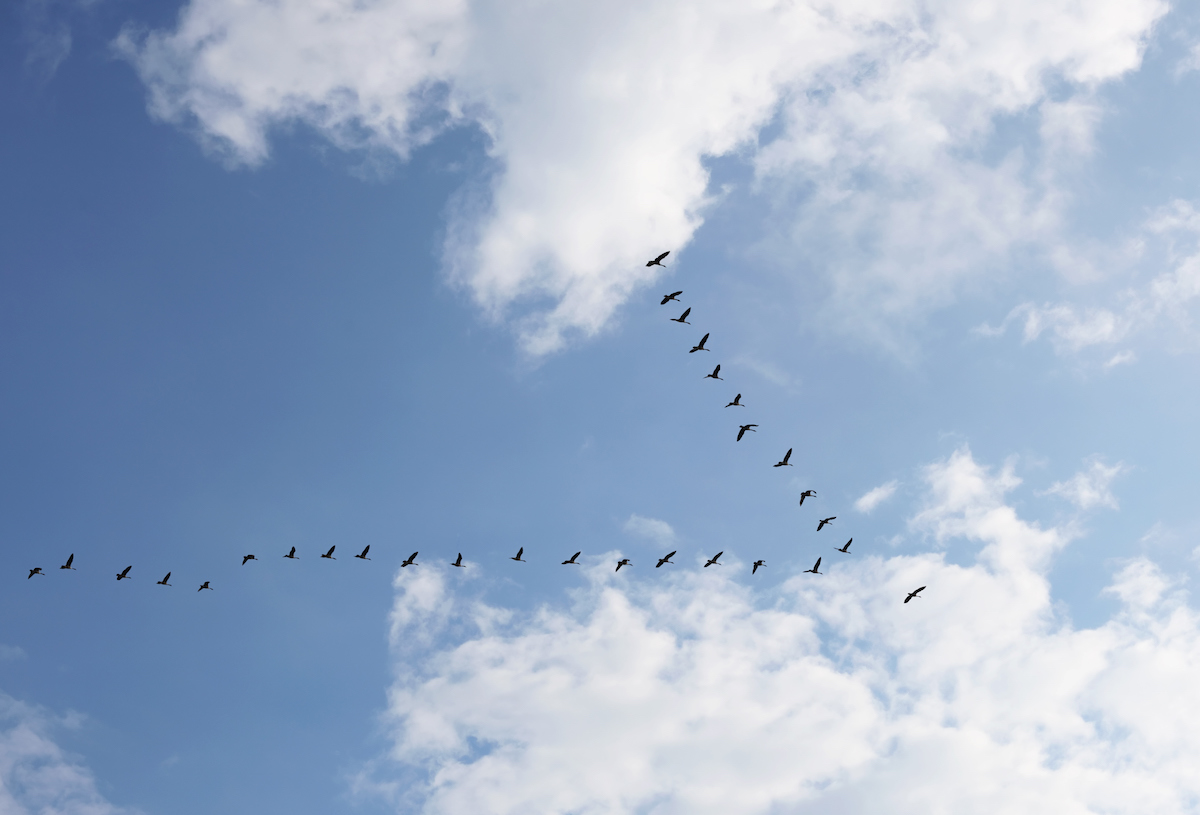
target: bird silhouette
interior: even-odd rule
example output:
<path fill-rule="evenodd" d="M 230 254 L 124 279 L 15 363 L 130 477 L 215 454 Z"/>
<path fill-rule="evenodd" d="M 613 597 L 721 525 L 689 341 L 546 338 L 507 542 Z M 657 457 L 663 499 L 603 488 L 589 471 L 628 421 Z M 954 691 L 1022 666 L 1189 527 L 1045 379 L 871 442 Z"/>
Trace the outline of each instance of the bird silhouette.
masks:
<path fill-rule="evenodd" d="M 850 538 L 843 547 L 839 548 L 835 547 L 835 550 L 844 553 L 848 553 L 849 548 L 854 538 Z"/>
<path fill-rule="evenodd" d="M 297 559 L 295 555 L 296 547 L 292 546 L 289 553 L 283 556 L 283 557 L 291 559 Z"/>
<path fill-rule="evenodd" d="M 680 295 L 684 292 L 681 290 L 670 294 L 664 295 L 659 305 L 664 305 L 671 301 L 677 301 L 678 295 Z"/>
<path fill-rule="evenodd" d="M 356 558 L 366 560 L 371 560 L 367 555 L 371 546 L 368 544 L 360 554 L 353 556 Z"/>
<path fill-rule="evenodd" d="M 462 562 L 462 555 L 460 551 L 457 556 L 456 560 L 450 565 L 457 567 L 465 568 L 465 566 Z"/>
<path fill-rule="evenodd" d="M 743 406 L 740 401 L 742 394 L 738 393 L 735 397 L 736 398 L 725 406 L 726 408 L 730 406 Z"/>
<path fill-rule="evenodd" d="M 509 559 L 520 562 L 527 562 L 522 559 L 523 551 L 523 547 L 518 549 L 517 555 Z"/>
<path fill-rule="evenodd" d="M 210 581 L 205 581 L 200 587 L 197 591 L 209 590 L 213 590 L 210 585 Z"/>
<path fill-rule="evenodd" d="M 718 364 L 712 373 L 702 378 L 712 378 L 723 381 L 719 374 L 721 367 L 722 366 Z"/>
<path fill-rule="evenodd" d="M 337 559 L 332 555 L 336 548 L 336 545 L 330 547 L 330 549 L 324 554 L 320 556 L 321 558 L 332 559 Z"/>
<path fill-rule="evenodd" d="M 821 558 L 819 557 L 811 570 L 804 570 L 803 574 L 804 573 L 822 574 L 819 571 L 819 567 L 821 562 Z"/>
<path fill-rule="evenodd" d="M 672 321 L 684 324 L 690 325 L 690 323 L 686 321 L 686 317 L 690 315 L 691 308 L 689 307 L 681 314 L 679 318 L 670 318 Z"/>
<path fill-rule="evenodd" d="M 908 593 L 904 601 L 903 601 L 906 605 L 911 599 L 916 598 L 918 594 L 926 588 L 926 586 L 922 586 L 913 591 Z"/>
<path fill-rule="evenodd" d="M 162 580 L 156 582 L 157 585 L 170 586 L 169 582 L 168 582 L 172 572 L 168 572 Z"/>
<path fill-rule="evenodd" d="M 623 558 L 617 562 L 617 565 L 615 571 L 618 572 L 622 566 L 631 565 L 631 561 L 627 558 Z"/>
<path fill-rule="evenodd" d="M 816 497 L 816 492 L 810 489 L 801 493 L 800 498 L 799 505 L 802 506 L 805 499 L 811 497 Z"/>
<path fill-rule="evenodd" d="M 832 521 L 836 519 L 836 516 L 831 516 L 824 519 L 820 519 L 817 531 L 821 531 L 825 525 L 830 525 Z"/>
<path fill-rule="evenodd" d="M 243 557 L 242 565 L 244 566 L 247 561 L 254 560 L 258 559 L 252 554 L 248 554 Z"/>
<path fill-rule="evenodd" d="M 654 259 L 646 263 L 647 268 L 656 265 L 666 267 L 660 262 L 664 259 L 670 254 L 669 250 L 662 253 Z M 683 292 L 677 292 L 678 294 Z"/>
<path fill-rule="evenodd" d="M 402 568 L 411 565 L 420 565 L 415 563 L 415 559 L 419 552 L 413 552 L 408 559 L 404 561 L 400 564 Z"/>
<path fill-rule="evenodd" d="M 74 556 L 72 552 L 63 566 L 58 567 L 64 570 L 75 570 L 72 565 Z"/>
<path fill-rule="evenodd" d="M 41 567 L 35 567 L 29 571 L 29 575 L 28 575 L 27 579 L 31 579 L 35 574 L 44 576 L 45 573 L 42 571 Z"/>
<path fill-rule="evenodd" d="M 131 566 L 127 566 L 122 572 L 117 574 L 116 577 L 118 581 L 125 579 L 130 579 L 128 574 L 131 569 Z"/>
<path fill-rule="evenodd" d="M 789 460 L 792 453 L 792 448 L 789 448 L 782 460 L 774 465 L 772 467 L 790 466 L 794 466 L 789 463 Z"/>
<path fill-rule="evenodd" d="M 746 432 L 757 432 L 753 429 L 759 425 L 753 424 L 748 424 L 746 425 L 740 425 L 739 433 L 738 433 L 736 441 L 740 441 Z"/>
<path fill-rule="evenodd" d="M 665 564 L 670 564 L 672 563 L 670 559 L 672 557 L 676 554 L 676 551 L 672 551 L 662 558 L 659 559 L 655 567 L 658 568 Z"/>
<path fill-rule="evenodd" d="M 581 551 L 571 556 L 568 560 L 563 561 L 561 565 L 579 565 L 576 560 L 581 553 Z"/>
<path fill-rule="evenodd" d="M 757 569 L 761 566 L 762 567 L 766 567 L 765 561 L 760 559 L 754 562 L 752 570 L 752 575 L 756 573 Z"/>
<path fill-rule="evenodd" d="M 697 351 L 709 351 L 712 349 L 708 349 L 704 346 L 710 334 L 706 333 L 702 338 L 699 343 L 690 350 L 689 353 L 693 353 Z"/>
<path fill-rule="evenodd" d="M 714 564 L 719 565 L 724 565 L 718 563 L 719 558 L 723 555 L 723 551 L 720 551 L 705 563 L 704 568 L 706 568 Z"/>

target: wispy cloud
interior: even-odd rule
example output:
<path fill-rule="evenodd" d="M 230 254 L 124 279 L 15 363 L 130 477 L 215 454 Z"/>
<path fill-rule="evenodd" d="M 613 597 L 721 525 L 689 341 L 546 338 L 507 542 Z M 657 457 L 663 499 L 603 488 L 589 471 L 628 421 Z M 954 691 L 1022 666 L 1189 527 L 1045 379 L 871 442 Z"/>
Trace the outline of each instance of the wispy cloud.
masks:
<path fill-rule="evenodd" d="M 898 481 L 893 480 L 870 490 L 859 498 L 855 503 L 856 510 L 862 513 L 870 513 L 880 504 L 893 496 L 898 486 Z"/>
<path fill-rule="evenodd" d="M 671 525 L 663 520 L 631 514 L 622 527 L 626 533 L 650 540 L 663 545 L 671 544 L 675 538 L 675 532 Z"/>
<path fill-rule="evenodd" d="M 1122 461 L 1112 465 L 1106 465 L 1100 457 L 1094 456 L 1088 460 L 1086 469 L 1079 471 L 1066 481 L 1055 482 L 1045 492 L 1067 500 L 1080 509 L 1086 510 L 1101 506 L 1115 509 L 1119 508 L 1118 501 L 1111 491 L 1111 484 L 1118 475 L 1129 471 Z"/>

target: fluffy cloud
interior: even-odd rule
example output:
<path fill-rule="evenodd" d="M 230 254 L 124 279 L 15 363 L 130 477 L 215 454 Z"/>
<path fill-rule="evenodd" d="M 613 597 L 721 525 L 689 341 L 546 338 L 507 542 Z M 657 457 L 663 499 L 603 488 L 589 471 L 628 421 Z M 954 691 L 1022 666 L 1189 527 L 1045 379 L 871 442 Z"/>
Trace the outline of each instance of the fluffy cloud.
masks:
<path fill-rule="evenodd" d="M 949 301 L 958 282 L 1002 258 L 1012 245 L 1048 234 L 1062 198 L 1050 168 L 1064 156 L 1086 153 L 1098 108 L 1090 101 L 1096 86 L 1136 68 L 1151 26 L 1167 9 L 1161 0 L 1048 0 L 999 4 L 983 1 L 853 0 L 785 3 L 668 0 L 537 4 L 419 0 L 190 0 L 173 31 L 125 32 L 117 44 L 146 83 L 153 115 L 192 127 L 211 149 L 235 164 L 258 164 L 268 156 L 271 128 L 302 121 L 342 147 L 386 149 L 402 156 L 449 125 L 472 124 L 488 135 L 491 175 L 468 185 L 452 210 L 444 259 L 452 278 L 466 286 L 486 313 L 498 319 L 515 315 L 528 351 L 552 352 L 572 333 L 595 334 L 631 292 L 655 279 L 645 260 L 663 250 L 684 248 L 714 203 L 706 159 L 738 155 L 754 166 L 761 192 L 780 202 L 793 237 L 822 259 L 833 301 L 845 312 L 897 318 Z M 1040 121 L 1041 159 L 1016 151 L 998 161 L 984 158 L 997 117 L 1031 114 Z"/>
<path fill-rule="evenodd" d="M 870 513 L 881 503 L 892 497 L 895 493 L 898 485 L 897 481 L 893 480 L 870 490 L 858 499 L 854 505 L 856 510 L 862 513 Z"/>
<path fill-rule="evenodd" d="M 929 812 L 1116 813 L 1194 813 L 1200 781 L 1193 769 L 1200 760 L 1199 707 L 1191 690 L 1200 678 L 1200 619 L 1177 584 L 1143 558 L 1122 564 L 1109 591 L 1121 604 L 1116 614 L 1099 628 L 1075 629 L 1053 604 L 1046 571 L 1070 534 L 1022 520 L 1004 498 L 1019 482 L 1010 468 L 991 472 L 964 450 L 926 469 L 927 498 L 910 525 L 943 546 L 978 546 L 973 565 L 953 565 L 940 554 L 845 559 L 820 577 L 798 574 L 766 594 L 737 582 L 745 566 L 722 571 L 682 570 L 646 582 L 597 566 L 569 609 L 543 608 L 524 618 L 454 597 L 435 568 L 397 576 L 393 642 L 399 664 L 387 711 L 395 747 L 370 773 L 384 789 L 392 772 L 405 773 L 406 804 L 426 813 L 923 813 Z M 454 640 L 433 648 L 415 645 L 410 631 Z M 921 599 L 902 604 L 906 591 L 927 584 Z"/>
<path fill-rule="evenodd" d="M 1105 464 L 1099 457 L 1092 457 L 1088 462 L 1087 469 L 1076 473 L 1070 480 L 1054 483 L 1046 493 L 1059 496 L 1069 501 L 1079 508 L 1085 510 L 1101 506 L 1117 509 L 1119 505 L 1111 490 L 1111 484 L 1116 477 L 1128 469 L 1122 461 L 1110 466 Z"/>
<path fill-rule="evenodd" d="M 670 524 L 659 519 L 644 517 L 632 513 L 623 526 L 624 531 L 633 535 L 651 540 L 658 544 L 669 544 L 673 542 L 676 534 Z"/>

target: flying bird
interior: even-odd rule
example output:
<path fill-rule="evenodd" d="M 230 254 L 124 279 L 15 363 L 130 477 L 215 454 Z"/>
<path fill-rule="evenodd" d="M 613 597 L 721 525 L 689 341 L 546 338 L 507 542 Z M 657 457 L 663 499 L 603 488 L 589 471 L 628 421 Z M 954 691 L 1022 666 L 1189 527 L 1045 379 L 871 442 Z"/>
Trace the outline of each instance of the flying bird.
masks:
<path fill-rule="evenodd" d="M 659 256 L 652 260 L 647 262 L 646 265 L 648 267 L 657 265 L 666 267 L 660 262 L 664 259 L 670 254 L 669 250 L 662 253 Z M 677 292 L 678 294 L 683 292 Z"/>
<path fill-rule="evenodd" d="M 615 571 L 619 572 L 619 571 L 622 566 L 631 565 L 631 561 L 627 558 L 625 558 L 618 561 Z"/>
<path fill-rule="evenodd" d="M 515 561 L 522 562 L 527 562 L 523 560 L 522 561 L 523 547 L 520 547 L 515 557 L 509 558 Z"/>
<path fill-rule="evenodd" d="M 205 581 L 198 590 L 198 592 L 204 590 L 213 590 L 209 583 L 211 581 Z"/>
<path fill-rule="evenodd" d="M 712 378 L 723 381 L 719 374 L 721 367 L 722 366 L 718 364 L 712 373 L 702 378 Z"/>
<path fill-rule="evenodd" d="M 563 561 L 561 565 L 579 565 L 576 560 L 581 553 L 581 551 L 571 556 L 568 560 Z"/>
<path fill-rule="evenodd" d="M 765 561 L 760 559 L 754 562 L 752 570 L 752 575 L 756 573 L 757 569 L 761 566 L 764 567 L 766 566 Z"/>
<path fill-rule="evenodd" d="M 745 406 L 740 403 L 741 394 L 739 393 L 734 397 L 736 398 L 725 406 L 726 408 L 730 406 Z"/>
<path fill-rule="evenodd" d="M 724 565 L 718 563 L 719 558 L 723 555 L 723 551 L 720 551 L 710 559 L 706 562 L 704 568 L 706 568 L 714 564 L 719 565 Z"/>
<path fill-rule="evenodd" d="M 123 579 L 129 579 L 129 571 L 131 570 L 131 566 L 127 566 L 122 572 L 116 575 L 117 580 L 119 581 Z"/>
<path fill-rule="evenodd" d="M 360 554 L 353 556 L 356 558 L 366 560 L 371 560 L 367 555 L 371 546 L 368 544 Z"/>
<path fill-rule="evenodd" d="M 664 557 L 659 559 L 655 567 L 658 568 L 665 564 L 670 564 L 672 563 L 670 559 L 672 557 L 676 554 L 676 551 L 672 551 Z"/>
<path fill-rule="evenodd" d="M 408 559 L 404 561 L 400 564 L 402 568 L 411 565 L 420 565 L 415 563 L 415 559 L 419 552 L 413 552 Z"/>
<path fill-rule="evenodd" d="M 681 290 L 670 294 L 664 295 L 659 305 L 664 305 L 672 300 L 677 301 L 678 295 L 680 295 L 684 292 Z"/>
<path fill-rule="evenodd" d="M 170 586 L 169 582 L 168 582 L 172 572 L 168 572 L 162 580 L 156 582 L 157 586 L 158 585 Z"/>
<path fill-rule="evenodd" d="M 295 555 L 296 547 L 292 546 L 289 553 L 282 557 L 293 559 L 297 559 Z"/>
<path fill-rule="evenodd" d="M 792 453 L 792 448 L 789 448 L 782 460 L 774 465 L 772 467 L 790 466 L 794 466 L 789 463 L 789 460 Z"/>
<path fill-rule="evenodd" d="M 254 560 L 258 559 L 252 554 L 248 554 L 243 557 L 242 565 L 244 566 L 247 561 Z"/>
<path fill-rule="evenodd" d="M 64 565 L 60 566 L 59 569 L 70 570 L 76 570 L 72 567 L 74 554 L 73 556 L 73 552 L 68 558 Z"/>
<path fill-rule="evenodd" d="M 818 533 L 825 525 L 829 525 L 832 521 L 836 519 L 836 516 L 832 516 L 827 518 L 819 520 L 819 524 L 817 529 Z"/>
<path fill-rule="evenodd" d="M 42 571 L 41 567 L 37 567 L 30 570 L 27 579 L 31 579 L 35 574 L 42 575 L 44 576 L 44 572 Z"/>
<path fill-rule="evenodd" d="M 337 559 L 333 557 L 333 553 L 336 549 L 336 545 L 330 547 L 330 549 L 324 554 L 320 556 L 321 558 L 332 559 Z"/>
<path fill-rule="evenodd" d="M 705 348 L 705 344 L 710 334 L 706 333 L 702 338 L 699 343 L 690 350 L 689 353 L 693 353 L 697 351 L 710 351 L 711 349 Z"/>
<path fill-rule="evenodd" d="M 819 571 L 819 567 L 821 562 L 821 558 L 819 557 L 811 570 L 804 570 L 803 574 L 804 573 L 822 574 Z"/>
<path fill-rule="evenodd" d="M 462 562 L 462 556 L 461 552 L 458 554 L 456 559 L 451 565 L 455 567 L 460 567 L 465 568 L 465 566 Z"/>
<path fill-rule="evenodd" d="M 835 547 L 835 550 L 844 553 L 848 553 L 849 548 L 854 538 L 849 539 L 844 546 L 840 548 Z"/>
<path fill-rule="evenodd" d="M 739 442 L 747 431 L 752 432 L 757 432 L 753 429 L 759 425 L 753 424 L 748 424 L 746 425 L 739 425 L 740 429 L 736 440 Z"/>
<path fill-rule="evenodd" d="M 799 505 L 802 506 L 805 499 L 811 497 L 816 497 L 816 492 L 810 489 L 801 493 L 800 498 Z"/>
<path fill-rule="evenodd" d="M 691 308 L 689 307 L 681 314 L 679 318 L 671 318 L 671 321 L 678 322 L 678 323 L 690 325 L 690 323 L 686 321 L 686 317 L 690 315 Z"/>
<path fill-rule="evenodd" d="M 916 597 L 922 591 L 927 587 L 923 586 L 907 594 L 906 599 L 903 601 L 905 605 L 912 599 Z"/>

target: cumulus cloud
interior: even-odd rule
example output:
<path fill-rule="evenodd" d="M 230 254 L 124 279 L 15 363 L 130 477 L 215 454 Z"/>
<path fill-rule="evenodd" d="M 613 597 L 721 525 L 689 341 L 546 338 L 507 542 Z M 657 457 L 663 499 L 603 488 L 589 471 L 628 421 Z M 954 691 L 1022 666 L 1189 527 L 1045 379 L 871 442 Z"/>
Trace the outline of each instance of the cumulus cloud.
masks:
<path fill-rule="evenodd" d="M 1085 510 L 1101 506 L 1115 509 L 1119 508 L 1118 501 L 1111 491 L 1111 484 L 1116 477 L 1128 470 L 1122 461 L 1110 466 L 1105 464 L 1100 457 L 1094 456 L 1088 460 L 1086 469 L 1078 472 L 1071 478 L 1065 481 L 1056 482 L 1045 492 L 1064 498 L 1079 508 Z"/>
<path fill-rule="evenodd" d="M 364 773 L 361 784 L 407 796 L 403 805 L 425 813 L 795 813 L 1063 812 L 1190 813 L 1199 794 L 1200 737 L 1193 724 L 1200 712 L 1191 690 L 1200 678 L 1200 618 L 1177 583 L 1144 558 L 1123 563 L 1109 590 L 1121 608 L 1098 628 L 1076 629 L 1053 603 L 1046 573 L 1071 534 L 1020 518 L 1005 497 L 1019 482 L 1008 467 L 991 471 L 964 449 L 925 469 L 926 496 L 910 527 L 945 546 L 975 548 L 973 563 L 957 566 L 940 553 L 847 559 L 819 578 L 797 574 L 769 593 L 738 583 L 739 572 L 684 570 L 645 581 L 596 566 L 570 608 L 546 608 L 498 623 L 495 611 L 453 595 L 436 569 L 398 579 L 394 616 L 407 622 L 392 635 L 398 666 L 386 713 L 394 748 Z M 407 632 L 435 629 L 443 639 L 437 647 L 417 649 Z M 905 592 L 927 584 L 923 597 L 904 606 Z"/>
<path fill-rule="evenodd" d="M 862 513 L 870 513 L 881 503 L 892 497 L 895 493 L 898 485 L 897 481 L 893 480 L 870 490 L 858 499 L 854 505 L 856 510 Z"/>
<path fill-rule="evenodd" d="M 468 124 L 486 133 L 492 170 L 468 185 L 452 208 L 445 253 L 446 268 L 489 316 L 516 319 L 526 348 L 534 354 L 555 351 L 571 334 L 594 335 L 632 291 L 655 279 L 645 259 L 685 247 L 714 203 L 706 160 L 735 155 L 753 166 L 762 192 L 782 202 L 795 239 L 829 251 L 828 284 L 834 302 L 893 318 L 948 301 L 958 283 L 1013 246 L 1052 228 L 1062 192 L 1019 150 L 998 161 L 983 158 L 997 118 L 1028 114 L 1044 121 L 1034 137 L 1050 162 L 1086 151 L 1098 113 L 1092 99 L 1096 87 L 1138 67 L 1146 37 L 1168 5 L 1160 0 L 1046 0 L 996 4 L 980 0 L 853 0 L 786 3 L 671 0 L 525 4 L 428 0 L 189 0 L 173 30 L 126 31 L 117 44 L 145 83 L 153 116 L 192 128 L 210 149 L 233 164 L 255 165 L 269 157 L 271 130 L 300 121 L 341 147 L 384 149 L 403 157 L 447 127 Z"/>
<path fill-rule="evenodd" d="M 633 535 L 651 540 L 658 544 L 671 544 L 675 538 L 675 532 L 669 523 L 659 519 L 644 517 L 632 513 L 623 526 L 624 531 Z"/>

